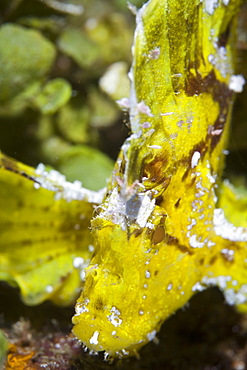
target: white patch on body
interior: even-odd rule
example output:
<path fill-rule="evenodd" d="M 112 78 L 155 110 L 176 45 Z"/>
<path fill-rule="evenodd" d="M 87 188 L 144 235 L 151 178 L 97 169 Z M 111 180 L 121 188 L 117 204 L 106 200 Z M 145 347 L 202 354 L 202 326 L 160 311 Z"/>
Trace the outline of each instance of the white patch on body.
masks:
<path fill-rule="evenodd" d="M 220 236 L 224 239 L 226 239 L 235 242 L 246 242 L 247 240 L 247 228 L 241 227 L 237 227 L 230 223 L 225 217 L 224 212 L 222 209 L 219 208 L 214 210 L 214 228 L 216 235 Z"/>
<path fill-rule="evenodd" d="M 156 337 L 156 332 L 157 334 L 156 330 L 153 330 L 153 331 L 147 334 L 147 339 L 150 341 L 154 340 Z"/>
<path fill-rule="evenodd" d="M 199 151 L 195 151 L 192 156 L 191 161 L 191 167 L 192 169 L 195 168 L 198 164 L 201 157 L 201 155 Z"/>
<path fill-rule="evenodd" d="M 243 76 L 241 75 L 233 75 L 230 77 L 229 88 L 229 89 L 237 93 L 241 93 L 243 91 L 244 83 L 245 85 L 245 80 Z"/>
<path fill-rule="evenodd" d="M 98 343 L 99 332 L 97 331 L 95 331 L 89 341 L 91 343 L 89 344 L 97 345 Z"/>
<path fill-rule="evenodd" d="M 122 322 L 122 320 L 123 319 L 119 318 L 119 315 L 121 314 L 119 310 L 114 306 L 110 309 L 111 314 L 107 316 L 108 319 L 111 323 L 112 324 L 116 327 L 120 326 Z"/>
<path fill-rule="evenodd" d="M 196 235 L 192 235 L 191 237 L 190 235 L 189 242 L 191 247 L 194 248 L 200 248 L 204 247 L 204 243 L 198 241 L 196 237 Z"/>
<path fill-rule="evenodd" d="M 217 8 L 218 4 L 218 0 L 205 0 L 205 9 L 208 14 L 211 15 L 213 14 L 215 9 Z"/>
<path fill-rule="evenodd" d="M 54 170 L 46 171 L 45 167 L 42 163 L 37 166 L 35 172 L 36 176 L 35 179 L 40 185 L 42 187 L 48 190 L 55 192 L 55 200 L 65 199 L 68 202 L 75 200 L 84 200 L 96 204 L 100 204 L 102 201 L 105 194 L 106 190 L 105 188 L 97 192 L 89 190 L 82 187 L 81 181 L 74 181 L 73 183 L 66 181 L 66 177 L 58 172 Z"/>

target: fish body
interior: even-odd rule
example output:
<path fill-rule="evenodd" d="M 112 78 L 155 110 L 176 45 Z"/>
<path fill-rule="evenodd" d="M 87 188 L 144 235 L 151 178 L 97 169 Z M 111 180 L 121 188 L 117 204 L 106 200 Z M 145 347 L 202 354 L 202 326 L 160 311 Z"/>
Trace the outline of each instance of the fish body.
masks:
<path fill-rule="evenodd" d="M 247 228 L 233 225 L 226 217 L 224 211 L 219 205 L 224 203 L 223 187 L 231 191 L 221 179 L 229 132 L 234 93 L 242 89 L 243 77 L 234 75 L 236 32 L 236 18 L 241 2 L 237 0 L 215 2 L 207 1 L 150 0 L 137 13 L 137 24 L 133 48 L 133 64 L 131 70 L 130 118 L 131 134 L 121 148 L 104 200 L 97 210 L 91 224 L 95 245 L 95 252 L 86 272 L 85 287 L 76 305 L 73 333 L 92 351 L 103 351 L 112 356 L 134 355 L 144 344 L 154 339 L 164 320 L 185 304 L 195 292 L 200 291 L 211 285 L 217 285 L 224 291 L 227 302 L 246 310 L 247 290 Z"/>

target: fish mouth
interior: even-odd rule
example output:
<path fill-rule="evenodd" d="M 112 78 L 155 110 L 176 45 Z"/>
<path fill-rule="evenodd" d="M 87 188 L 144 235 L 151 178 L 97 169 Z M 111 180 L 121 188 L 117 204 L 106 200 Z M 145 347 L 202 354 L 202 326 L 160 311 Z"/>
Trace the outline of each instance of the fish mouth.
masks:
<path fill-rule="evenodd" d="M 127 356 L 136 355 L 138 348 L 142 346 L 144 341 L 140 340 L 136 341 L 131 334 L 127 332 L 122 328 L 120 324 L 115 326 L 111 323 L 106 323 L 106 322 L 92 316 L 86 315 L 82 319 L 81 315 L 75 315 L 72 319 L 74 326 L 72 330 L 73 334 L 91 351 L 95 352 L 99 352 L 104 351 L 112 357 L 120 357 Z"/>

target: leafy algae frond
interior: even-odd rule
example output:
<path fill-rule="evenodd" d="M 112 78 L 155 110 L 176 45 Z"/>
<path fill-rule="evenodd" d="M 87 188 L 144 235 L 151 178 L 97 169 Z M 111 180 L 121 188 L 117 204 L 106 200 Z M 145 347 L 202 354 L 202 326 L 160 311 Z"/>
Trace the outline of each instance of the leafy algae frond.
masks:
<path fill-rule="evenodd" d="M 123 145 L 114 169 L 107 193 L 98 213 L 91 223 L 96 246 L 95 253 L 86 272 L 85 287 L 76 305 L 73 333 L 92 351 L 104 351 L 113 356 L 132 355 L 148 341 L 153 340 L 163 321 L 187 302 L 194 293 L 216 284 L 224 291 L 227 302 L 246 311 L 247 291 L 247 228 L 232 224 L 234 213 L 228 221 L 220 204 L 228 203 L 224 193 L 233 193 L 227 183 L 220 182 L 224 161 L 224 151 L 228 141 L 230 117 L 235 93 L 242 90 L 244 81 L 242 76 L 234 74 L 235 55 L 233 46 L 235 42 L 236 17 L 241 4 L 240 0 L 220 1 L 150 0 L 137 13 L 137 24 L 133 49 L 133 63 L 130 75 L 132 86 L 130 100 L 130 121 L 132 134 Z"/>

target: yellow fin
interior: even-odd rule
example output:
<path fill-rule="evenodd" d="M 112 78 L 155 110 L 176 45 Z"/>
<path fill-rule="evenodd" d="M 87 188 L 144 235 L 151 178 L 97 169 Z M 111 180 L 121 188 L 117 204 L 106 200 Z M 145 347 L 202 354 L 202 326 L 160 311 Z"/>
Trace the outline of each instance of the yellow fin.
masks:
<path fill-rule="evenodd" d="M 94 243 L 89 229 L 94 203 L 87 200 L 90 194 L 93 198 L 94 192 L 85 192 L 84 200 L 81 200 L 83 191 L 79 186 L 74 190 L 80 191 L 79 197 L 76 191 L 72 194 L 73 184 L 67 190 L 68 184 L 56 183 L 56 175 L 60 174 L 53 172 L 53 177 L 44 171 L 42 179 L 42 173 L 9 158 L 0 153 L 0 259 L 0 279 L 20 288 L 23 299 L 27 304 L 36 304 L 48 299 L 63 305 L 71 304 L 78 296 L 82 282 L 83 269 L 89 262 L 92 252 L 87 248 Z M 68 200 L 63 199 L 63 195 L 67 192 Z M 80 200 L 75 200 L 77 195 Z"/>

